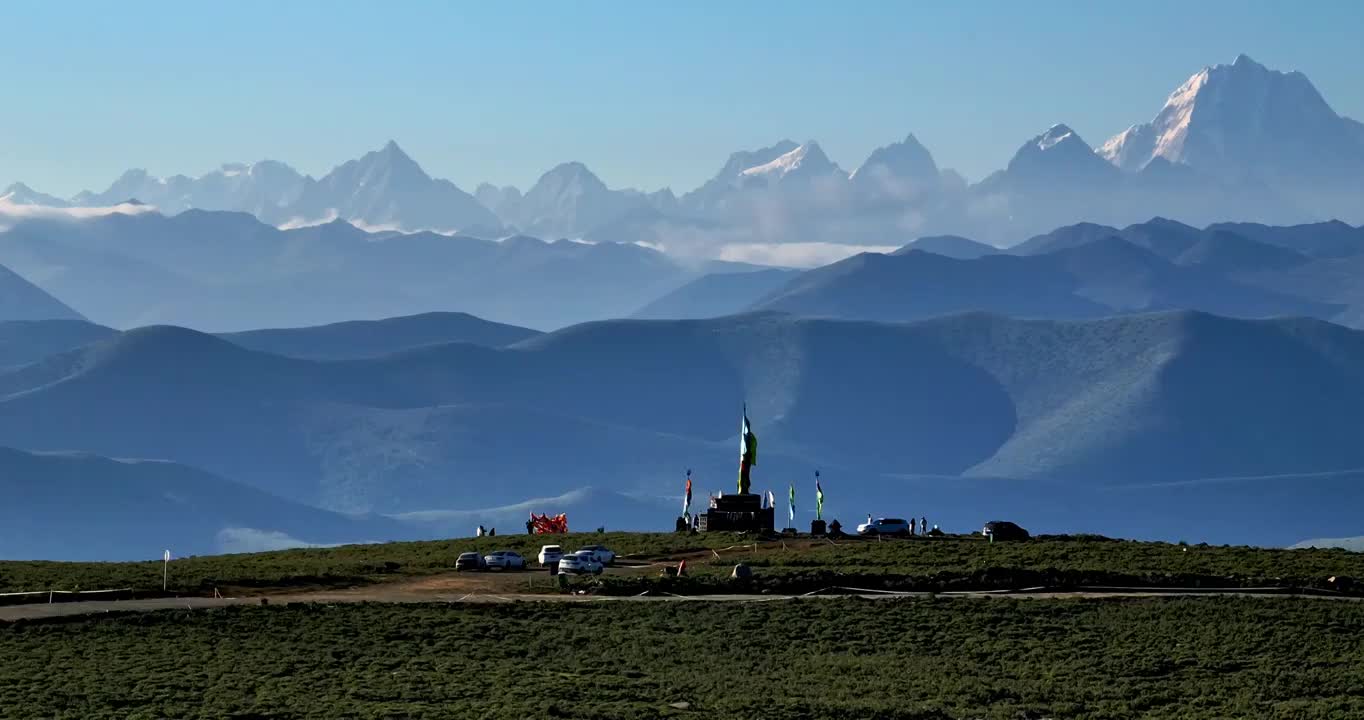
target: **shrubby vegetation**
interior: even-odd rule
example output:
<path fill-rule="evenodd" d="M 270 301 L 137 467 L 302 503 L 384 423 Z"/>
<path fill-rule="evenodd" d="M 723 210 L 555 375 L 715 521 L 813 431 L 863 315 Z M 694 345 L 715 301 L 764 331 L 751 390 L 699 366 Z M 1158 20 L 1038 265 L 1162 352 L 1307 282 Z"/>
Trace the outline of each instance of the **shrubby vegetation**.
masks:
<path fill-rule="evenodd" d="M 740 603 L 671 602 L 523 603 L 484 605 L 298 605 L 167 612 L 10 624 L 0 630 L 0 718 L 100 719 L 133 717 L 220 718 L 546 718 L 735 717 L 939 719 L 946 718 L 1335 718 L 1364 716 L 1364 604 L 1300 599 L 1210 598 L 1116 600 L 939 600 L 830 599 Z"/>

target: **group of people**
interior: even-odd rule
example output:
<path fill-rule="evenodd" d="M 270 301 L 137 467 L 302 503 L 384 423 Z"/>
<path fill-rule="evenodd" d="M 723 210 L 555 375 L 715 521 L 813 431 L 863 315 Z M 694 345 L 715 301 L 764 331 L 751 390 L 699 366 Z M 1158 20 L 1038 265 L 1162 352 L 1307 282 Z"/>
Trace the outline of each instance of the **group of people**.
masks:
<path fill-rule="evenodd" d="M 481 523 L 477 528 L 476 533 L 477 537 L 491 536 L 495 536 L 496 532 L 495 528 L 486 529 Z"/>

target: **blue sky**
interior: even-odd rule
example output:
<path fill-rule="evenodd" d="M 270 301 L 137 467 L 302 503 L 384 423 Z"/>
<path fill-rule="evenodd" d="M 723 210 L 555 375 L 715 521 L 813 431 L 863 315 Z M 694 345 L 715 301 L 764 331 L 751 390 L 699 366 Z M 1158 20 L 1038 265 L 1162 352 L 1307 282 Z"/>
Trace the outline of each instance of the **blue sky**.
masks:
<path fill-rule="evenodd" d="M 0 123 L 0 184 L 20 180 L 57 195 L 102 188 L 127 167 L 144 167 L 155 174 L 200 174 L 224 162 L 275 158 L 315 175 L 394 138 L 429 171 L 471 190 L 481 180 L 524 187 L 558 161 L 583 160 L 611 186 L 692 188 L 714 173 L 732 150 L 768 145 L 779 138 L 817 139 L 833 159 L 851 170 L 874 148 L 913 133 L 947 166 L 974 180 L 1005 164 L 1019 144 L 1056 122 L 1067 122 L 1092 144 L 1155 114 L 1167 94 L 1202 65 L 1229 62 L 1241 51 L 1272 68 L 1303 70 L 1338 112 L 1364 120 L 1363 2 L 1298 3 L 1261 1 L 1025 2 L 579 2 L 575 3 L 263 2 L 236 0 L 222 3 L 29 2 L 6 6 L 0 32 L 0 67 L 6 67 Z"/>

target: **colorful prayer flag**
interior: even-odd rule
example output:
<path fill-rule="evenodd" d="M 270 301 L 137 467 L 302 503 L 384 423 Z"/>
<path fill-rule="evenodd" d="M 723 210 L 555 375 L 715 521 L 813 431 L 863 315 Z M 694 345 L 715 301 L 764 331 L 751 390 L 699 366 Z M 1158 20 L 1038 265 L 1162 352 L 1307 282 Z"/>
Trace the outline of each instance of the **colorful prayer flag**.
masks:
<path fill-rule="evenodd" d="M 691 472 L 690 468 L 687 472 L 685 489 L 684 508 L 683 516 L 689 515 L 691 502 L 692 502 L 692 485 Z"/>

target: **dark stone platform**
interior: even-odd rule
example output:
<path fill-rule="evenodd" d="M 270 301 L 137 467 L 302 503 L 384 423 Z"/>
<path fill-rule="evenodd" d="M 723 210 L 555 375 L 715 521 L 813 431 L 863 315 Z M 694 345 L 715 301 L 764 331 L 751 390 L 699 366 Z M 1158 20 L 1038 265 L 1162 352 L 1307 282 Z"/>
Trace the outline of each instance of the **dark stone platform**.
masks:
<path fill-rule="evenodd" d="M 708 510 L 699 516 L 698 527 L 700 531 L 752 532 L 772 532 L 774 528 L 774 508 L 762 508 L 762 496 L 756 493 L 723 495 L 711 498 Z"/>

